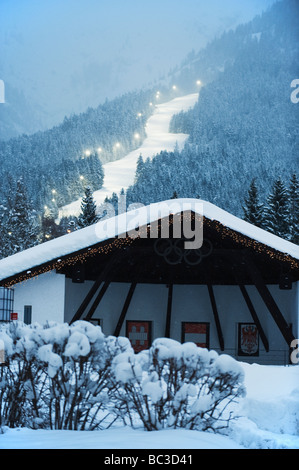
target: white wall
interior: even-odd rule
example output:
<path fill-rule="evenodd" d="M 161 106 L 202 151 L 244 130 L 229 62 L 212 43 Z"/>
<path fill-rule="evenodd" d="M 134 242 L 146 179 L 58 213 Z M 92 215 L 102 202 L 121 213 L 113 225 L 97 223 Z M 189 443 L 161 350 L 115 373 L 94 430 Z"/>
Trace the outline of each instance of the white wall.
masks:
<path fill-rule="evenodd" d="M 65 286 L 65 276 L 54 272 L 50 272 L 40 275 L 36 278 L 17 284 L 14 288 L 14 311 L 18 313 L 18 319 L 22 321 L 24 320 L 24 305 L 32 305 L 32 323 L 34 322 L 45 323 L 47 320 L 59 322 L 64 322 L 64 308 Z"/>
<path fill-rule="evenodd" d="M 209 296 L 207 286 L 196 285 L 174 285 L 173 290 L 171 326 L 170 336 L 181 342 L 181 330 L 183 321 L 196 322 L 210 322 L 210 348 L 220 352 L 220 346 Z M 165 285 L 157 285 L 139 284 L 136 288 L 121 330 L 119 335 L 126 336 L 126 320 L 137 320 L 152 321 L 152 339 L 165 336 L 168 290 Z M 225 343 L 225 352 L 237 356 L 237 346 L 238 322 L 253 322 L 252 318 L 239 288 L 235 286 L 213 286 L 214 292 Z M 247 289 L 269 343 L 271 353 L 266 353 L 260 338 L 260 357 L 254 358 L 254 362 L 283 362 L 288 360 L 289 349 L 281 333 L 255 287 L 247 285 Z M 93 317 L 102 320 L 103 333 L 107 335 L 113 334 L 128 292 L 130 285 L 123 283 L 111 283 Z M 282 312 L 287 322 L 293 324 L 294 336 L 298 331 L 298 305 L 299 283 L 295 283 L 292 290 L 280 290 L 278 286 L 268 286 L 270 291 Z M 70 321 L 92 284 L 90 281 L 83 284 L 74 284 L 67 278 L 66 283 L 66 321 Z M 242 356 L 239 360 L 247 360 Z"/>
<path fill-rule="evenodd" d="M 49 272 L 14 287 L 15 297 L 14 309 L 23 321 L 24 305 L 32 305 L 32 322 L 44 323 L 47 319 L 59 322 L 70 321 L 93 283 L 88 281 L 82 284 L 72 283 L 71 279 L 65 279 L 64 275 Z M 183 321 L 196 322 L 208 322 L 210 326 L 210 348 L 221 352 L 207 286 L 196 285 L 174 285 L 173 293 L 171 325 L 170 336 L 181 342 L 181 330 Z M 165 285 L 158 285 L 138 284 L 129 307 L 120 335 L 126 336 L 126 320 L 143 320 L 152 322 L 152 339 L 165 336 L 166 314 L 167 310 L 168 290 Z M 239 322 L 253 322 L 239 288 L 235 286 L 213 286 L 214 292 L 225 343 L 225 352 L 237 356 L 237 327 Z M 254 358 L 254 362 L 277 361 L 278 356 L 282 362 L 288 358 L 289 350 L 281 333 L 254 286 L 247 286 L 247 289 L 269 343 L 271 353 L 266 353 L 263 345 L 260 339 L 260 358 Z M 126 283 L 111 283 L 93 317 L 102 320 L 103 332 L 107 335 L 114 334 L 115 329 L 130 286 Z M 293 284 L 292 290 L 280 290 L 278 286 L 268 286 L 270 291 L 288 323 L 292 323 L 295 337 L 299 337 L 299 282 Z"/>

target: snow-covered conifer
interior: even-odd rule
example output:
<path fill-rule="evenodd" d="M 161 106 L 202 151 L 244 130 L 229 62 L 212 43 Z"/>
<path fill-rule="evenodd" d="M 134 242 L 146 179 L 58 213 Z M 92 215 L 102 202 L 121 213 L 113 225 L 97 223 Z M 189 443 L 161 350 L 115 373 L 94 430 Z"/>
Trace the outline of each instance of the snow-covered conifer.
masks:
<path fill-rule="evenodd" d="M 88 186 L 85 190 L 85 195 L 82 200 L 81 205 L 81 212 L 78 218 L 78 224 L 79 228 L 83 228 L 91 225 L 97 222 L 98 218 L 96 214 L 96 205 L 93 196 L 91 188 Z"/>

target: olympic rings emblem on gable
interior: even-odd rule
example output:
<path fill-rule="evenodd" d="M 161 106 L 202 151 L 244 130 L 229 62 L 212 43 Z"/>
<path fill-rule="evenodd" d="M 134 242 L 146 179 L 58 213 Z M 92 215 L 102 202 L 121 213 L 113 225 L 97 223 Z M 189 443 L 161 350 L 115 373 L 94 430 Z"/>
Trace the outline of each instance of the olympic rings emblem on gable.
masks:
<path fill-rule="evenodd" d="M 184 247 L 185 239 L 166 239 L 160 238 L 155 241 L 154 247 L 155 253 L 162 257 L 163 257 L 166 262 L 171 265 L 176 265 L 184 261 L 186 263 L 189 265 L 198 265 L 202 260 L 204 258 L 208 256 L 212 253 L 213 247 L 211 241 L 205 238 L 202 245 L 200 249 L 185 249 Z"/>

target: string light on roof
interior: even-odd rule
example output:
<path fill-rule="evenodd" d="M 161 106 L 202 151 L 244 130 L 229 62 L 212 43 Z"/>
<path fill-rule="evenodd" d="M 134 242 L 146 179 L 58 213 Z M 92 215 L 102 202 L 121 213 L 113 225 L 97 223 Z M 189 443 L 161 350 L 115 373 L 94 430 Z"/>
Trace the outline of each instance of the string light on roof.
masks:
<path fill-rule="evenodd" d="M 84 176 L 82 175 L 80 175 L 80 180 L 84 180 Z"/>
<path fill-rule="evenodd" d="M 98 153 L 102 152 L 102 148 L 100 147 L 98 147 L 97 150 L 97 152 L 100 152 Z"/>
<path fill-rule="evenodd" d="M 173 85 L 172 88 L 174 90 L 176 90 L 177 89 L 176 85 Z"/>
<path fill-rule="evenodd" d="M 115 248 L 119 249 L 125 246 L 128 246 L 132 244 L 134 240 L 128 236 L 125 238 L 117 238 L 112 241 L 108 244 L 103 246 L 93 247 L 89 247 L 87 251 L 79 254 L 73 254 L 66 258 L 62 259 L 55 260 L 39 268 L 35 269 L 32 276 L 32 271 L 26 271 L 26 273 L 20 274 L 17 279 L 12 280 L 4 284 L 4 287 L 10 287 L 18 283 L 25 282 L 31 279 L 37 279 L 39 275 L 65 267 L 77 265 L 79 263 L 83 263 L 89 258 L 98 254 L 102 254 L 107 255 L 112 253 Z"/>
<path fill-rule="evenodd" d="M 85 156 L 89 157 L 91 155 L 91 151 L 87 149 L 86 151 L 85 149 L 85 153 L 84 151 Z"/>
<path fill-rule="evenodd" d="M 199 80 L 197 80 L 196 83 L 199 87 L 201 85 L 201 81 Z"/>
<path fill-rule="evenodd" d="M 30 279 L 35 278 L 44 273 L 85 262 L 89 258 L 98 254 L 102 254 L 107 255 L 112 253 L 114 249 L 120 249 L 132 244 L 136 240 L 128 235 L 126 238 L 116 238 L 106 245 L 101 245 L 94 247 L 87 247 L 84 252 L 67 255 L 65 259 L 54 260 L 38 268 L 34 269 L 34 274 L 30 271 L 21 274 L 17 277 L 5 283 L 3 287 L 11 287 L 17 283 L 24 282 Z M 215 230 L 219 234 L 222 239 L 228 238 L 232 240 L 243 247 L 250 248 L 259 253 L 266 253 L 271 259 L 275 259 L 282 262 L 286 262 L 290 265 L 291 269 L 295 269 L 299 267 L 299 262 L 290 256 L 280 252 L 257 241 L 247 237 L 223 225 L 219 222 L 215 220 L 211 220 L 204 217 L 203 223 Z M 141 228 L 140 233 L 141 239 L 143 231 L 150 233 L 150 224 Z M 188 220 L 193 220 L 195 216 L 194 213 L 183 216 Z M 172 224 L 171 220 L 161 222 Z"/>

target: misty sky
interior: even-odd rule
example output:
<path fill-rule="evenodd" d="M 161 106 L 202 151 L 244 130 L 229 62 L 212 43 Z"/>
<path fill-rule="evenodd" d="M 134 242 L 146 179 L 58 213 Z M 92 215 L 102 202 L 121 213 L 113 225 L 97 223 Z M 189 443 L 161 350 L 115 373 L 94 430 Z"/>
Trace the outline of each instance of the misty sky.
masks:
<path fill-rule="evenodd" d="M 192 49 L 197 51 L 216 35 L 243 22 L 247 22 L 274 2 L 273 0 L 88 0 L 0 0 L 1 31 L 0 36 L 0 78 L 22 91 L 33 104 L 42 108 L 57 122 L 70 113 L 83 111 L 89 106 L 95 106 L 126 91 L 140 88 L 158 79 L 172 67 L 179 64 Z"/>

